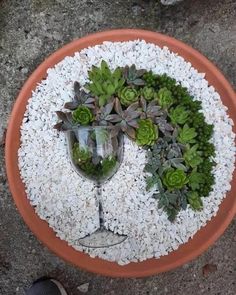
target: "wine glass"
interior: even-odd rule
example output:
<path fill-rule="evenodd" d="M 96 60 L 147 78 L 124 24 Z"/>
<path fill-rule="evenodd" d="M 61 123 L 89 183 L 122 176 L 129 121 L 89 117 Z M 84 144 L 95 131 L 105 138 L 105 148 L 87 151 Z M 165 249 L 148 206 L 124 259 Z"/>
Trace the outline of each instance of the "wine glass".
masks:
<path fill-rule="evenodd" d="M 123 159 L 123 133 L 114 134 L 114 129 L 110 126 L 87 126 L 85 127 L 78 127 L 67 132 L 67 139 L 70 157 L 72 165 L 77 173 L 95 182 L 97 187 L 97 193 L 96 198 L 98 206 L 100 228 L 93 233 L 79 239 L 79 243 L 83 246 L 93 248 L 97 248 L 113 246 L 122 243 L 128 236 L 117 234 L 110 230 L 105 228 L 104 221 L 104 216 L 102 200 L 102 192 L 101 185 L 112 177 L 117 171 Z"/>

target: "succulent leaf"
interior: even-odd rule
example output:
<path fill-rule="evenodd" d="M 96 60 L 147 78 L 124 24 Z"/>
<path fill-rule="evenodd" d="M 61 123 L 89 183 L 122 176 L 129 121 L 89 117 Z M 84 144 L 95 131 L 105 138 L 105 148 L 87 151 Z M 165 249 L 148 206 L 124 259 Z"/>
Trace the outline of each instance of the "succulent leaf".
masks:
<path fill-rule="evenodd" d="M 125 81 L 123 77 L 122 76 L 122 72 L 120 68 L 118 68 L 112 73 L 107 64 L 104 60 L 101 63 L 100 68 L 98 67 L 92 67 L 91 71 L 89 71 L 89 75 L 90 83 L 86 85 L 86 88 L 91 91 L 94 95 L 98 96 L 99 100 L 99 106 L 103 106 L 105 105 L 107 101 L 112 95 L 117 94 L 118 90 L 122 87 Z"/>
<path fill-rule="evenodd" d="M 195 139 L 194 139 L 197 135 L 197 133 L 195 129 L 194 128 L 190 128 L 186 123 L 183 127 L 184 128 L 179 129 L 178 141 L 183 144 L 192 143 L 196 142 L 195 141 Z"/>
<path fill-rule="evenodd" d="M 156 125 L 154 124 L 153 123 L 151 119 L 140 119 L 138 123 L 139 125 L 139 126 L 136 131 L 136 143 L 139 145 L 153 145 L 157 139 L 158 137 L 158 130 Z"/>
<path fill-rule="evenodd" d="M 169 190 L 177 189 L 181 189 L 184 185 L 188 183 L 188 179 L 187 176 L 184 171 L 180 169 L 176 169 L 170 168 L 165 173 L 163 179 L 162 179 L 164 184 L 167 188 Z"/>
<path fill-rule="evenodd" d="M 142 78 L 146 70 L 142 69 L 141 70 L 137 70 L 134 64 L 131 67 L 127 66 L 123 68 L 123 76 L 127 84 L 131 86 L 141 86 L 145 85 L 145 81 Z"/>
<path fill-rule="evenodd" d="M 190 148 L 184 153 L 184 159 L 187 165 L 188 165 L 193 168 L 197 167 L 197 166 L 203 162 L 203 160 L 201 156 L 200 155 L 201 153 L 196 149 L 198 149 L 198 145 L 195 145 Z"/>
<path fill-rule="evenodd" d="M 167 109 L 174 103 L 174 101 L 171 91 L 169 90 L 165 87 L 161 88 L 158 92 L 157 98 L 159 103 L 162 108 Z"/>
<path fill-rule="evenodd" d="M 80 106 L 75 110 L 73 111 L 72 116 L 74 123 L 78 123 L 82 125 L 87 125 L 93 121 L 94 119 L 94 117 L 91 111 L 88 107 L 84 106 Z"/>

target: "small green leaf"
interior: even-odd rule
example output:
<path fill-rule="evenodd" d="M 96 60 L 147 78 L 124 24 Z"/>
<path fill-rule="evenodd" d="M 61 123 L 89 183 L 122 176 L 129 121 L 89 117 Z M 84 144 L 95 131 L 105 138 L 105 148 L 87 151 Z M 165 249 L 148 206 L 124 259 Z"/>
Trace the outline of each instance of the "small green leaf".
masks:
<path fill-rule="evenodd" d="M 108 99 L 107 95 L 103 95 L 99 97 L 99 106 L 101 107 L 105 105 L 107 101 L 107 97 Z"/>
<path fill-rule="evenodd" d="M 197 167 L 197 166 L 203 162 L 203 160 L 201 156 L 200 157 L 200 152 L 197 151 L 198 145 L 195 145 L 190 148 L 184 153 L 184 159 L 187 165 L 188 165 L 193 168 Z"/>
<path fill-rule="evenodd" d="M 190 112 L 185 109 L 185 107 L 179 105 L 175 108 L 171 109 L 170 114 L 170 116 L 169 114 L 172 123 L 175 124 L 181 124 L 179 125 L 185 124 L 188 119 Z"/>
<path fill-rule="evenodd" d="M 181 130 L 180 128 L 179 130 L 178 141 L 183 144 L 192 143 L 196 142 L 195 141 L 194 139 L 197 135 L 197 133 L 194 128 L 190 128 L 186 123 Z"/>
<path fill-rule="evenodd" d="M 193 190 L 199 189 L 200 184 L 203 183 L 204 183 L 204 174 L 202 173 L 200 173 L 196 171 L 192 171 L 192 172 L 189 177 L 189 182 L 188 184 L 191 188 Z"/>
<path fill-rule="evenodd" d="M 198 211 L 202 209 L 203 208 L 203 204 L 201 199 L 197 192 L 193 191 L 187 194 L 187 196 L 188 202 L 193 210 Z"/>

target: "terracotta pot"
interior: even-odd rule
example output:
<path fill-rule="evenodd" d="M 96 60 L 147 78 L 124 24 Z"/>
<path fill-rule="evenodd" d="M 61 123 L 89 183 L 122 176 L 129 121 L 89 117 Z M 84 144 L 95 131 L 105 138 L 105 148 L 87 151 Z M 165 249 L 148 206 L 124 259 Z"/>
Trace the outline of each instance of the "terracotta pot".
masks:
<path fill-rule="evenodd" d="M 138 39 L 142 39 L 160 46 L 167 46 L 171 50 L 178 53 L 182 56 L 201 72 L 206 73 L 206 78 L 210 84 L 214 86 L 221 96 L 223 102 L 229 109 L 229 114 L 236 124 L 236 97 L 234 91 L 221 73 L 214 65 L 198 52 L 190 47 L 179 41 L 161 34 L 142 30 L 115 30 L 90 35 L 86 37 L 76 40 L 65 46 L 53 54 L 48 58 L 37 68 L 24 85 L 17 99 L 12 112 L 9 123 L 6 140 L 6 162 L 7 172 L 10 189 L 16 204 L 27 225 L 42 242 L 57 255 L 71 263 L 86 270 L 104 275 L 116 277 L 142 277 L 152 275 L 173 269 L 195 258 L 203 252 L 219 238 L 231 221 L 236 211 L 236 173 L 234 172 L 232 184 L 232 189 L 222 203 L 216 216 L 187 243 L 180 246 L 178 250 L 172 252 L 168 255 L 164 256 L 159 259 L 149 259 L 143 262 L 133 263 L 123 266 L 97 258 L 93 259 L 86 254 L 76 251 L 65 242 L 57 238 L 53 230 L 49 228 L 48 224 L 37 216 L 30 204 L 25 193 L 25 188 L 21 180 L 18 165 L 18 161 L 17 152 L 20 145 L 20 127 L 25 110 L 27 102 L 36 86 L 46 75 L 46 70 L 60 61 L 66 56 L 71 56 L 75 52 L 87 47 L 99 44 L 106 40 L 113 41 L 124 41 Z"/>

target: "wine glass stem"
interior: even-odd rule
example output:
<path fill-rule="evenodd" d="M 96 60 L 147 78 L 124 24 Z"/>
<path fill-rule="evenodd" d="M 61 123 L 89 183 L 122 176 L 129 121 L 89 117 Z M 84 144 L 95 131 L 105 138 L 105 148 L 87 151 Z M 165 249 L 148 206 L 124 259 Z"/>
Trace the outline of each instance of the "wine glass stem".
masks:
<path fill-rule="evenodd" d="M 104 227 L 104 215 L 102 203 L 102 189 L 100 184 L 98 184 L 97 187 L 97 197 L 99 212 L 99 219 L 100 229 L 103 229 Z"/>

